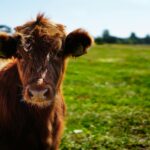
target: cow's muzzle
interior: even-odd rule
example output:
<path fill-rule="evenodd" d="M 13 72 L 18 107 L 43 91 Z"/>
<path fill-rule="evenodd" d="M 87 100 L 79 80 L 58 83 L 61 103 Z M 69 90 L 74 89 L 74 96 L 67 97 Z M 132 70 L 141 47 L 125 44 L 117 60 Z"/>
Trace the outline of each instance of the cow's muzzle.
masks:
<path fill-rule="evenodd" d="M 25 90 L 25 92 L 24 96 L 25 100 L 31 103 L 36 103 L 34 104 L 39 103 L 48 102 L 52 101 L 52 100 L 54 96 L 54 92 L 50 86 L 44 85 L 28 85 Z"/>

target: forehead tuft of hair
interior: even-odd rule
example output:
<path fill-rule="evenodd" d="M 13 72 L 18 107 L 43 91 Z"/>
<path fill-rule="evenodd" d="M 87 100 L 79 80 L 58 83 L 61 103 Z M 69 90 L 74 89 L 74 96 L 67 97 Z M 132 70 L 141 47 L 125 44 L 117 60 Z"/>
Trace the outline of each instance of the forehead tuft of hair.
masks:
<path fill-rule="evenodd" d="M 38 14 L 35 22 L 36 25 L 40 25 L 40 24 L 48 21 L 48 20 L 45 16 L 44 18 L 44 14 Z"/>
<path fill-rule="evenodd" d="M 60 37 L 64 37 L 66 33 L 65 32 L 65 26 L 61 25 L 62 24 L 57 24 L 45 17 L 44 14 L 38 14 L 36 18 L 36 20 L 32 20 L 28 22 L 21 26 L 19 26 L 15 28 L 16 32 L 23 33 L 21 34 L 27 35 L 31 35 L 35 30 L 37 31 L 38 29 L 41 33 L 41 31 L 52 37 L 55 36 Z"/>

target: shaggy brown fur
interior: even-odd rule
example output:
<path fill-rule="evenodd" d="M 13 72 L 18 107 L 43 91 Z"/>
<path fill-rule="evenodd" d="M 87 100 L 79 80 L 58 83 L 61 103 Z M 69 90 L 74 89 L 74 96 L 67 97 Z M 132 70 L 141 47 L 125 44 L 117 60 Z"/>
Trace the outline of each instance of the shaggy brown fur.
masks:
<path fill-rule="evenodd" d="M 0 150 L 57 150 L 59 146 L 61 136 L 63 128 L 63 123 L 65 112 L 65 106 L 61 90 L 61 86 L 65 69 L 65 63 L 68 56 L 72 56 L 76 57 L 86 53 L 86 49 L 92 44 L 92 40 L 88 33 L 82 29 L 79 29 L 74 31 L 68 35 L 66 35 L 64 25 L 56 24 L 46 18 L 42 15 L 38 15 L 36 20 L 28 22 L 22 26 L 16 27 L 16 32 L 14 35 L 0 34 L 0 52 L 2 53 L 2 57 L 6 58 L 14 57 L 13 61 L 0 71 Z"/>

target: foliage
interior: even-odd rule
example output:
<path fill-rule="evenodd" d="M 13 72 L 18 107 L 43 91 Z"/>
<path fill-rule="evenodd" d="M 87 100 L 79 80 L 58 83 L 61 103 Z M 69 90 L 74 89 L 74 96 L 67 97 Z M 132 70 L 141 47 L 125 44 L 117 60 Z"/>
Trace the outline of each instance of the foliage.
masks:
<path fill-rule="evenodd" d="M 95 38 L 95 42 L 98 44 L 108 43 L 121 44 L 150 44 L 150 36 L 148 35 L 145 36 L 147 37 L 141 38 L 137 37 L 135 33 L 133 31 L 131 34 L 129 38 L 121 38 L 113 36 L 111 36 L 108 30 L 104 30 L 103 35 L 102 33 L 102 37 L 99 36 Z"/>
<path fill-rule="evenodd" d="M 61 150 L 146 150 L 150 149 L 150 99 L 150 58 L 150 46 L 104 45 L 98 46 L 96 45 L 91 49 L 87 55 L 77 59 L 71 59 L 69 63 L 64 83 L 64 94 L 68 109 L 67 107 L 66 127 L 61 146 Z"/>

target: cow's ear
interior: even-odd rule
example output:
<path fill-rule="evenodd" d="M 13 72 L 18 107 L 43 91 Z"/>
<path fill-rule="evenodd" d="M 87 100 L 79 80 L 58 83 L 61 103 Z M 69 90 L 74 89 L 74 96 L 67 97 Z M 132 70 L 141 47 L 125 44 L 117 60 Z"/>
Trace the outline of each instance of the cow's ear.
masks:
<path fill-rule="evenodd" d="M 0 33 L 0 57 L 3 58 L 10 58 L 16 54 L 18 39 L 19 37 L 15 35 L 13 36 L 6 33 Z"/>
<path fill-rule="evenodd" d="M 92 45 L 93 39 L 85 30 L 81 29 L 78 29 L 74 31 L 67 35 L 69 36 L 66 37 L 64 51 L 65 56 L 70 56 L 77 57 L 82 55 L 86 53 L 87 53 L 87 49 Z"/>

